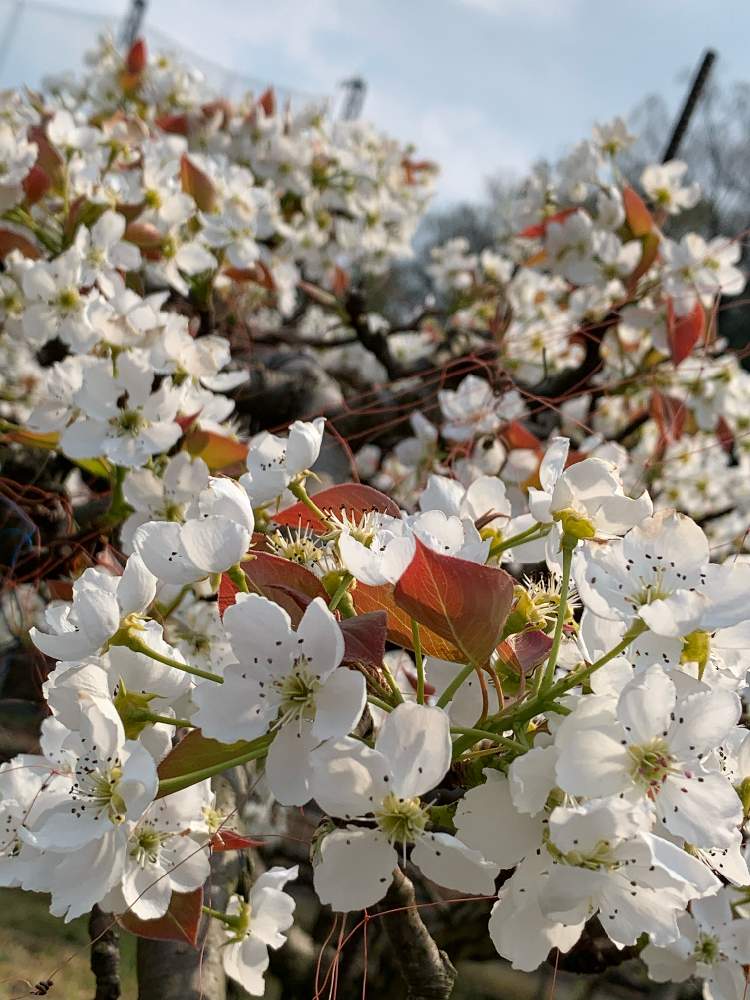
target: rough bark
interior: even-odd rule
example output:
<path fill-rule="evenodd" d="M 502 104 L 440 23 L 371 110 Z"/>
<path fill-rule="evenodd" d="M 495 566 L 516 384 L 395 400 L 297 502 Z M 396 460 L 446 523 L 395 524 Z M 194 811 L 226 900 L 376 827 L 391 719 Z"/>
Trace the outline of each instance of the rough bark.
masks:
<path fill-rule="evenodd" d="M 186 943 L 154 941 L 139 938 L 137 949 L 138 1000 L 226 1000 L 227 988 L 221 960 L 220 946 L 226 940 L 217 921 L 205 918 L 203 923 L 197 951 Z M 240 860 L 237 852 L 223 852 L 212 856 L 211 863 L 211 877 L 206 887 L 206 904 L 215 909 L 224 910 L 229 895 L 236 889 L 240 871 Z M 237 799 L 234 788 L 226 776 L 214 779 L 218 810 L 226 814 L 236 809 Z"/>
<path fill-rule="evenodd" d="M 400 869 L 396 869 L 393 882 L 380 907 L 384 929 L 391 943 L 393 956 L 407 985 L 407 1000 L 448 1000 L 452 996 L 457 974 L 447 954 L 439 949 L 423 921 L 416 904 L 414 885 Z"/>
<path fill-rule="evenodd" d="M 121 987 L 119 975 L 119 935 L 117 926 L 112 915 L 103 911 L 96 904 L 91 911 L 89 921 L 89 934 L 91 941 L 90 966 L 96 981 L 95 1000 L 118 1000 L 121 996 Z"/>

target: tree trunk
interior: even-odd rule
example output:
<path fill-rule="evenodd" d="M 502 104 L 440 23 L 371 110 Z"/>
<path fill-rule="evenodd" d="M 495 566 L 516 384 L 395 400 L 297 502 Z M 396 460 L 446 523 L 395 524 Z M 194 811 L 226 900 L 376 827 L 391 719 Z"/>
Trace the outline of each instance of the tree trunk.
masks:
<path fill-rule="evenodd" d="M 95 1000 L 118 1000 L 121 996 L 121 988 L 119 976 L 119 935 L 117 925 L 112 914 L 106 913 L 96 905 L 92 908 L 89 920 L 89 933 L 91 941 L 90 966 L 96 980 L 96 989 Z"/>
<path fill-rule="evenodd" d="M 227 1000 L 226 978 L 222 968 L 221 946 L 225 940 L 223 929 L 217 920 L 204 918 L 201 929 L 198 948 L 194 949 L 186 943 L 139 939 L 137 949 L 138 1000 Z M 223 912 L 230 895 L 235 891 L 239 877 L 241 864 L 238 852 L 231 851 L 214 854 L 211 859 L 211 876 L 205 888 L 206 905 Z M 238 799 L 231 781 L 225 775 L 213 779 L 217 810 L 226 815 L 238 809 Z"/>

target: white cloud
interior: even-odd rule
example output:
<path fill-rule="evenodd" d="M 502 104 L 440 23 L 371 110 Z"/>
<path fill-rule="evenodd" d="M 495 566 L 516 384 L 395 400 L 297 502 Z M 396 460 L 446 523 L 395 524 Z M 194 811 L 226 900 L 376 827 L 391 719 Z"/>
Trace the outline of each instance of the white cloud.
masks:
<path fill-rule="evenodd" d="M 480 107 L 461 104 L 443 104 L 425 109 L 405 99 L 403 94 L 391 95 L 380 92 L 372 95 L 366 114 L 392 135 L 415 144 L 419 156 L 434 160 L 442 168 L 437 183 L 436 198 L 440 202 L 468 201 L 482 197 L 485 178 L 498 172 L 523 174 L 528 169 L 537 154 L 502 131 Z"/>
<path fill-rule="evenodd" d="M 516 16 L 520 15 L 537 20 L 559 20 L 573 15 L 579 5 L 579 0 L 455 0 L 459 5 L 488 14 L 501 17 Z"/>

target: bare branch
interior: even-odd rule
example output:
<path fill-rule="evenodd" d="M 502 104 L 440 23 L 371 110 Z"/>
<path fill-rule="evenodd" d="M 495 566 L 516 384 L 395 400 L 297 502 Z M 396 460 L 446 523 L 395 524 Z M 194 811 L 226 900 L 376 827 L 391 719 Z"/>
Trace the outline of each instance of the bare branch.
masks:
<path fill-rule="evenodd" d="M 407 986 L 407 1000 L 448 1000 L 452 996 L 457 974 L 447 954 L 439 949 L 423 921 L 416 904 L 414 886 L 408 877 L 397 867 L 391 886 L 380 907 L 381 911 L 386 914 L 383 918 L 384 929 L 390 940 L 394 955 Z"/>

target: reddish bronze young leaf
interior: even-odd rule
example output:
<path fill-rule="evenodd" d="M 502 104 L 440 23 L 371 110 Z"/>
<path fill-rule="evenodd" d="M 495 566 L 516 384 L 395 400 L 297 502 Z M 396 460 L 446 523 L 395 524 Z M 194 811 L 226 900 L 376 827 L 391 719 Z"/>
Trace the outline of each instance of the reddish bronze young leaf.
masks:
<path fill-rule="evenodd" d="M 276 111 L 276 97 L 273 87 L 268 87 L 260 96 L 258 99 L 257 104 L 265 113 L 269 117 L 274 115 Z"/>
<path fill-rule="evenodd" d="M 503 660 L 519 674 L 524 676 L 529 674 L 546 659 L 553 644 L 553 638 L 540 630 L 531 630 L 510 636 L 500 644 L 499 651 Z"/>
<path fill-rule="evenodd" d="M 194 163 L 187 155 L 183 154 L 180 161 L 180 173 L 183 192 L 193 197 L 199 209 L 208 212 L 212 211 L 216 203 L 216 190 L 214 184 L 207 174 Z"/>
<path fill-rule="evenodd" d="M 156 117 L 155 122 L 158 128 L 169 133 L 186 135 L 189 133 L 190 125 L 187 114 L 169 114 Z"/>
<path fill-rule="evenodd" d="M 701 303 L 697 301 L 689 313 L 681 316 L 676 314 L 671 299 L 667 305 L 668 340 L 673 363 L 676 367 L 691 354 L 694 348 L 704 334 L 706 322 L 705 312 Z"/>
<path fill-rule="evenodd" d="M 735 440 L 734 433 L 724 417 L 720 416 L 716 424 L 715 433 L 721 447 L 730 454 L 734 446 Z"/>
<path fill-rule="evenodd" d="M 130 223 L 126 228 L 123 238 L 127 241 L 133 243 L 144 251 L 158 252 L 161 248 L 164 238 L 160 230 L 152 224 L 148 223 L 135 221 Z"/>
<path fill-rule="evenodd" d="M 311 599 L 318 597 L 327 598 L 327 594 L 320 581 L 310 570 L 299 564 L 267 552 L 255 552 L 242 565 L 251 588 L 256 587 L 262 589 L 268 586 L 280 587 L 290 591 L 297 591 Z"/>
<path fill-rule="evenodd" d="M 141 74 L 147 65 L 147 51 L 145 42 L 142 38 L 138 38 L 132 45 L 126 57 L 125 64 L 128 72 L 134 74 Z"/>
<path fill-rule="evenodd" d="M 501 436 L 506 445 L 510 449 L 522 448 L 542 452 L 542 444 L 539 438 L 518 421 L 512 421 L 505 426 L 501 432 Z"/>
<path fill-rule="evenodd" d="M 387 616 L 382 610 L 358 615 L 352 618 L 344 619 L 339 623 L 345 640 L 344 664 L 363 664 L 379 669 L 382 663 L 387 635 Z"/>
<path fill-rule="evenodd" d="M 639 279 L 648 271 L 655 261 L 659 251 L 660 241 L 660 237 L 656 231 L 647 232 L 641 239 L 642 247 L 641 257 L 638 264 L 633 272 L 628 278 L 627 283 L 630 290 L 634 289 Z"/>
<path fill-rule="evenodd" d="M 661 448 L 679 440 L 684 432 L 688 412 L 688 408 L 685 401 L 658 391 L 654 390 L 652 394 L 650 406 L 650 414 L 659 429 L 660 437 L 659 444 Z"/>
<path fill-rule="evenodd" d="M 34 164 L 22 182 L 22 186 L 27 204 L 34 204 L 40 200 L 47 192 L 51 186 L 51 180 L 47 174 L 41 166 Z"/>
<path fill-rule="evenodd" d="M 578 210 L 576 207 L 569 207 L 549 216 L 537 224 L 530 225 L 516 234 L 517 237 L 526 238 L 536 238 L 545 236 L 549 224 L 561 222 Z"/>
<path fill-rule="evenodd" d="M 187 943 L 193 947 L 197 947 L 203 902 L 203 889 L 199 888 L 189 893 L 173 893 L 167 913 L 161 918 L 154 920 L 142 920 L 131 913 L 127 912 L 116 917 L 117 922 L 125 929 L 137 936 L 155 940 L 169 940 Z"/>
<path fill-rule="evenodd" d="M 7 223 L 0 228 L 0 259 L 4 259 L 12 250 L 18 250 L 23 256 L 33 260 L 38 259 L 41 255 L 41 251 L 32 234 L 21 227 L 16 227 L 11 223 Z"/>
<path fill-rule="evenodd" d="M 622 191 L 623 201 L 628 225 L 634 237 L 644 237 L 654 229 L 655 223 L 652 215 L 641 198 L 632 188 L 625 186 Z"/>
<path fill-rule="evenodd" d="M 382 611 L 386 614 L 387 638 L 392 642 L 413 650 L 413 640 L 410 615 L 396 604 L 394 597 L 394 589 L 392 585 L 370 586 L 358 584 L 352 593 L 355 608 L 361 613 Z M 423 651 L 429 655 L 454 662 L 461 660 L 462 654 L 454 645 L 424 626 L 420 630 L 420 638 Z"/>
<path fill-rule="evenodd" d="M 211 849 L 213 853 L 219 853 L 232 850 L 243 850 L 249 848 L 256 848 L 264 846 L 265 841 L 252 839 L 241 835 L 232 830 L 221 828 L 214 833 L 211 839 Z"/>
<path fill-rule="evenodd" d="M 191 455 L 202 458 L 206 463 L 211 471 L 216 471 L 246 462 L 248 448 L 247 444 L 238 440 L 212 431 L 194 430 L 187 435 L 184 441 L 184 446 Z"/>
<path fill-rule="evenodd" d="M 417 538 L 415 556 L 395 587 L 394 598 L 397 604 L 413 618 L 450 642 L 461 651 L 461 659 L 483 665 L 498 644 L 513 600 L 513 579 L 503 570 L 436 553 Z"/>
<path fill-rule="evenodd" d="M 246 560 L 242 565 L 247 580 L 249 591 L 260 594 L 280 604 L 289 612 L 288 601 L 279 599 L 282 594 L 296 602 L 297 610 L 303 611 L 312 598 L 321 597 L 327 601 L 327 595 L 319 580 L 305 567 L 267 552 L 254 551 L 252 558 Z M 218 598 L 219 613 L 223 616 L 226 608 L 235 603 L 238 587 L 223 573 L 220 583 Z"/>
<path fill-rule="evenodd" d="M 330 512 L 337 516 L 343 510 L 348 517 L 357 519 L 367 512 L 375 510 L 396 517 L 401 513 L 398 507 L 388 496 L 371 487 L 356 483 L 348 483 L 323 490 L 313 495 L 314 503 L 325 513 Z M 276 523 L 293 527 L 302 526 L 318 532 L 324 532 L 328 529 L 326 524 L 313 514 L 305 504 L 299 502 L 272 516 Z"/>

